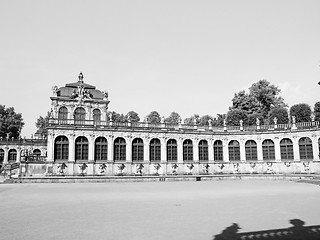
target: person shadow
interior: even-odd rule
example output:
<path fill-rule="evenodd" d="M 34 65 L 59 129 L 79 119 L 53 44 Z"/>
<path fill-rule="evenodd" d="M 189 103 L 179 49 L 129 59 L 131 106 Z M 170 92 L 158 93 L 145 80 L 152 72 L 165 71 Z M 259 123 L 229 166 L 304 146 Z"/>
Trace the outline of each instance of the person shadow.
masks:
<path fill-rule="evenodd" d="M 249 232 L 239 232 L 240 227 L 237 223 L 233 223 L 233 224 L 227 227 L 219 234 L 214 236 L 213 240 L 320 240 L 320 225 L 310 226 L 305 226 L 305 222 L 299 219 L 291 219 L 289 222 L 292 226 L 288 228 L 280 229 L 273 229 L 261 231 Z"/>

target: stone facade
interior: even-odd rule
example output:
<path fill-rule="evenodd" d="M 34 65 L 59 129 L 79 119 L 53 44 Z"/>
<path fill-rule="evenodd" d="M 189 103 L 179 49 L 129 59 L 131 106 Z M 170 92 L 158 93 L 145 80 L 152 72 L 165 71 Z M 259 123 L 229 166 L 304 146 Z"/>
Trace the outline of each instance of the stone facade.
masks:
<path fill-rule="evenodd" d="M 162 123 L 158 124 L 138 123 L 114 123 L 108 119 L 108 93 L 100 91 L 93 86 L 84 83 L 81 73 L 78 82 L 69 84 L 62 88 L 54 87 L 51 98 L 52 106 L 50 123 L 47 140 L 36 142 L 26 141 L 18 143 L 7 141 L 0 142 L 0 155 L 3 159 L 3 164 L 12 162 L 11 149 L 16 151 L 15 162 L 21 162 L 18 174 L 25 176 L 70 175 L 99 175 L 103 176 L 124 175 L 137 175 L 214 174 L 297 173 L 320 173 L 319 146 L 320 131 L 318 122 L 282 124 L 262 125 L 257 121 L 256 126 L 242 126 L 236 127 L 226 126 L 219 128 L 212 127 L 210 123 L 206 127 L 194 125 L 179 124 L 175 125 Z M 35 149 L 41 157 L 39 161 L 30 161 L 30 157 Z"/>

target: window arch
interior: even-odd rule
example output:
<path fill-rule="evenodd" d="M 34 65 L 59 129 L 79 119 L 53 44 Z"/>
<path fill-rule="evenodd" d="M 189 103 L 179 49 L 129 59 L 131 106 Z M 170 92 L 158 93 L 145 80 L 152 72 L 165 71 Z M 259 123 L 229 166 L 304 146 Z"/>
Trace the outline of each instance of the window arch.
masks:
<path fill-rule="evenodd" d="M 208 161 L 208 142 L 205 140 L 201 140 L 198 145 L 199 157 L 199 161 Z"/>
<path fill-rule="evenodd" d="M 216 140 L 213 145 L 214 153 L 214 160 L 217 161 L 223 161 L 223 144 L 221 140 Z"/>
<path fill-rule="evenodd" d="M 247 140 L 245 144 L 246 160 L 249 161 L 253 161 L 257 160 L 257 145 L 255 141 L 253 140 L 248 140 L 248 142 Z"/>
<path fill-rule="evenodd" d="M 140 138 L 135 138 L 132 142 L 132 161 L 143 161 L 144 159 L 144 144 L 142 139 Z"/>
<path fill-rule="evenodd" d="M 41 150 L 39 149 L 34 149 L 33 151 L 34 159 L 36 160 L 40 160 L 41 152 Z"/>
<path fill-rule="evenodd" d="M 299 139 L 299 149 L 300 159 L 313 159 L 313 153 L 312 140 L 310 138 L 306 137 L 303 137 Z"/>
<path fill-rule="evenodd" d="M 40 156 L 41 156 L 41 150 L 39 149 L 34 149 L 33 151 L 33 155 Z"/>
<path fill-rule="evenodd" d="M 161 143 L 159 139 L 155 138 L 151 140 L 150 143 L 149 147 L 150 161 L 160 161 L 161 159 Z"/>
<path fill-rule="evenodd" d="M 4 150 L 2 149 L 0 149 L 0 169 L 4 161 Z"/>
<path fill-rule="evenodd" d="M 93 120 L 95 125 L 100 125 L 101 121 L 101 111 L 98 109 L 94 109 L 93 112 Z"/>
<path fill-rule="evenodd" d="M 228 147 L 229 153 L 229 160 L 232 161 L 240 161 L 240 147 L 239 142 L 235 140 L 231 140 L 229 143 Z"/>
<path fill-rule="evenodd" d="M 17 153 L 16 149 L 10 149 L 8 153 L 8 162 L 11 163 L 16 161 L 17 159 Z"/>
<path fill-rule="evenodd" d="M 108 158 L 108 143 L 106 138 L 102 137 L 98 137 L 95 141 L 95 159 L 96 161 L 107 160 Z"/>
<path fill-rule="evenodd" d="M 268 139 L 267 139 L 262 142 L 263 158 L 263 160 L 275 160 L 275 149 L 274 142 L 272 140 Z"/>
<path fill-rule="evenodd" d="M 115 139 L 114 144 L 114 160 L 117 161 L 125 161 L 126 159 L 126 142 L 124 138 L 120 137 L 119 137 Z"/>
<path fill-rule="evenodd" d="M 173 161 L 171 162 L 177 161 L 177 141 L 174 139 L 169 139 L 167 142 L 167 161 Z"/>
<path fill-rule="evenodd" d="M 280 145 L 281 159 L 284 160 L 293 160 L 294 158 L 293 148 L 293 144 L 291 140 L 287 138 L 285 138 L 280 141 Z"/>
<path fill-rule="evenodd" d="M 59 108 L 58 115 L 58 119 L 59 123 L 66 123 L 66 121 L 68 118 L 68 109 L 65 107 L 63 106 Z"/>
<path fill-rule="evenodd" d="M 183 146 L 183 160 L 186 161 L 192 161 L 193 159 L 193 144 L 191 140 L 190 139 L 186 139 L 185 141 L 184 139 Z"/>
<path fill-rule="evenodd" d="M 79 107 L 77 108 L 76 108 L 74 112 L 74 116 L 75 124 L 83 125 L 85 124 L 85 120 L 86 112 L 84 108 L 80 107 Z"/>
<path fill-rule="evenodd" d="M 76 161 L 83 160 L 88 160 L 88 139 L 86 137 L 82 136 L 78 137 L 77 137 L 75 141 L 75 159 Z"/>
<path fill-rule="evenodd" d="M 69 141 L 67 137 L 65 136 L 59 136 L 55 139 L 54 148 L 54 160 L 57 161 L 68 161 L 69 151 Z"/>

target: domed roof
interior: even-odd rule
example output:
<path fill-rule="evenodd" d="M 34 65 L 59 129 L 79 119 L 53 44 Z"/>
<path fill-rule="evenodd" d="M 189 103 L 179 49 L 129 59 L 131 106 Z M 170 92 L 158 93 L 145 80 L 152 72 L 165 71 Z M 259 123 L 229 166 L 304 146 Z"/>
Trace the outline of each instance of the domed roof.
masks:
<path fill-rule="evenodd" d="M 97 90 L 95 86 L 84 83 L 83 79 L 83 75 L 81 72 L 78 77 L 79 78 L 78 82 L 70 83 L 66 84 L 65 87 L 59 87 L 61 88 L 54 87 L 53 90 L 55 96 L 56 94 L 56 97 L 69 99 L 73 99 L 96 100 L 107 100 L 108 94 L 107 92 L 102 92 L 99 90 Z"/>

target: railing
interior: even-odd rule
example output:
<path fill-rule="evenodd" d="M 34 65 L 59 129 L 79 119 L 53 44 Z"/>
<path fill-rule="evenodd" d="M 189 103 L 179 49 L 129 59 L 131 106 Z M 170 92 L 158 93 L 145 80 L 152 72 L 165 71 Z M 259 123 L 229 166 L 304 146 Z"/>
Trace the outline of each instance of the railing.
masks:
<path fill-rule="evenodd" d="M 181 124 L 158 123 L 136 122 L 131 123 L 129 122 L 114 122 L 104 121 L 84 120 L 64 119 L 66 120 L 56 119 L 50 119 L 49 123 L 51 127 L 60 126 L 69 126 L 71 125 L 75 127 L 93 127 L 102 128 L 106 127 L 111 128 L 141 128 L 158 129 L 177 130 L 192 131 L 215 132 L 226 132 L 255 131 L 268 131 L 285 130 L 308 129 L 320 128 L 320 121 L 309 122 L 305 122 L 292 124 L 279 124 L 265 125 L 239 126 L 233 126 L 215 127 L 206 125 L 204 126 L 199 125 Z"/>
<path fill-rule="evenodd" d="M 267 240 L 275 239 L 282 240 L 292 240 L 296 239 L 303 240 L 320 240 L 320 225 L 313 226 L 293 225 L 295 226 L 283 229 L 276 229 L 261 231 L 249 232 L 239 233 L 237 230 L 241 228 L 235 223 L 227 228 L 220 234 L 215 236 L 213 240 L 220 240 L 224 239 L 237 240 L 256 240 L 254 239 Z M 301 221 L 301 224 L 304 224 L 304 222 L 298 219 L 290 221 Z"/>

